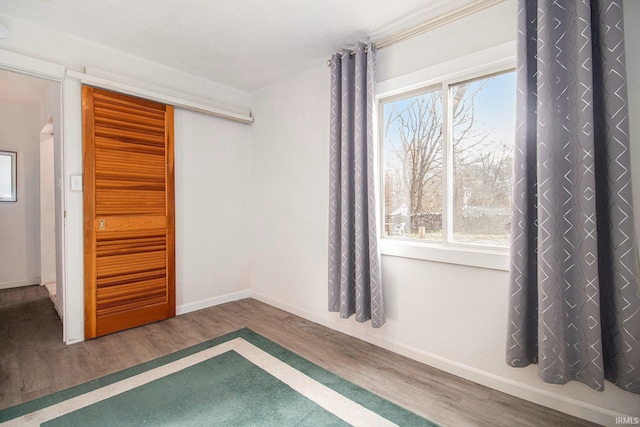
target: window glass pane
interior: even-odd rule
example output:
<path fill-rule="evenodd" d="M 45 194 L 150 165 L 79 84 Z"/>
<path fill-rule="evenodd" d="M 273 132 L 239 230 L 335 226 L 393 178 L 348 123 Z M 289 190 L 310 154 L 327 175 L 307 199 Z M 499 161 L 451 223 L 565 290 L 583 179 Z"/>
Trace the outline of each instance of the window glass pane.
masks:
<path fill-rule="evenodd" d="M 8 155 L 0 154 L 0 198 L 7 199 L 11 198 L 13 186 L 12 181 L 12 158 Z"/>
<path fill-rule="evenodd" d="M 389 236 L 442 241 L 442 149 L 442 100 L 440 91 L 432 91 L 427 93 L 383 104 L 383 121 L 382 125 L 383 141 L 384 211 L 384 235 Z"/>
<path fill-rule="evenodd" d="M 503 74 L 450 86 L 450 99 L 452 112 L 453 176 L 453 242 L 474 243 L 507 246 L 509 242 L 511 187 L 515 117 L 515 72 Z"/>

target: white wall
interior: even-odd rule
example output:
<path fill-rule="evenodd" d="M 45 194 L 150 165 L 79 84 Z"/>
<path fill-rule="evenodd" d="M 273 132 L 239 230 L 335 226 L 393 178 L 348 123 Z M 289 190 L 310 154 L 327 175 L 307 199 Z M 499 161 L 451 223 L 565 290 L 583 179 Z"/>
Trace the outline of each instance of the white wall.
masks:
<path fill-rule="evenodd" d="M 56 169 L 56 147 L 60 149 L 60 84 L 56 82 L 49 82 L 40 102 L 39 115 L 39 123 L 42 131 L 46 126 L 51 129 L 51 133 L 40 134 L 40 181 L 41 237 L 40 241 L 41 255 L 41 283 L 57 283 L 56 262 Z"/>
<path fill-rule="evenodd" d="M 251 183 L 252 290 L 255 294 L 266 296 L 309 312 L 322 312 L 326 305 L 326 272 L 328 217 L 328 170 L 329 106 L 328 102 L 329 84 L 327 67 L 323 66 L 298 76 L 291 80 L 260 91 L 253 97 L 252 108 L 259 112 L 251 129 L 252 146 Z"/>
<path fill-rule="evenodd" d="M 381 257 L 388 322 L 378 330 L 327 311 L 327 273 L 329 94 L 330 74 L 325 64 L 314 69 L 253 93 L 252 107 L 256 120 L 251 130 L 252 158 L 251 174 L 252 256 L 251 284 L 254 297 L 338 330 L 361 338 L 461 376 L 551 407 L 605 424 L 615 424 L 615 414 L 640 415 L 640 398 L 608 384 L 604 393 L 595 392 L 583 385 L 574 383 L 564 386 L 553 386 L 539 381 L 535 366 L 522 369 L 510 368 L 505 362 L 508 286 L 508 272 L 388 256 Z M 457 57 L 509 42 L 515 38 L 515 1 L 506 3 L 399 45 L 380 51 L 378 57 L 378 78 L 382 87 L 391 79 L 412 81 L 426 68 Z M 640 109 L 634 109 L 631 116 L 640 120 Z M 630 42 L 627 47 L 637 53 L 639 47 Z"/>
<path fill-rule="evenodd" d="M 62 110 L 61 97 L 61 83 L 52 81 L 48 85 L 40 105 L 40 125 L 44 126 L 51 118 L 53 126 L 53 149 L 52 154 L 53 170 L 45 173 L 53 180 L 54 201 L 53 212 L 53 219 L 49 216 L 40 222 L 47 220 L 47 227 L 53 227 L 54 237 L 54 246 L 52 255 L 55 261 L 53 269 L 55 275 L 52 280 L 56 282 L 56 291 L 55 306 L 60 316 L 64 318 L 64 281 L 63 277 L 64 269 L 62 254 L 64 253 L 63 238 L 64 225 L 63 210 L 63 200 L 64 196 L 62 182 L 62 155 L 63 129 L 61 114 Z M 40 278 L 45 283 L 50 280 L 46 275 Z M 53 225 L 48 221 L 53 220 Z M 51 209 L 48 214 L 51 215 Z"/>
<path fill-rule="evenodd" d="M 0 150 L 17 152 L 17 202 L 0 202 L 0 289 L 40 283 L 40 251 L 39 164 L 40 141 L 39 134 L 39 112 L 37 107 L 10 102 L 0 101 Z"/>
<path fill-rule="evenodd" d="M 63 261 L 58 267 L 57 275 L 63 277 L 63 339 L 66 344 L 82 341 L 84 337 L 84 271 L 83 222 L 83 194 L 79 191 L 71 191 L 70 182 L 72 176 L 82 176 L 83 169 L 82 164 L 81 85 L 78 81 L 66 78 L 62 83 L 62 110 L 63 148 L 61 154 L 59 175 L 62 195 L 61 204 L 64 211 L 64 217 L 60 219 L 63 225 L 64 233 L 57 237 L 63 237 L 60 242 L 64 256 Z"/>
<path fill-rule="evenodd" d="M 40 144 L 40 276 L 42 284 L 56 282 L 56 259 L 55 214 L 55 185 L 54 162 L 54 141 L 52 136 L 48 136 L 44 138 L 41 136 L 42 141 Z"/>
<path fill-rule="evenodd" d="M 249 296 L 249 167 L 250 163 L 248 126 L 198 113 L 175 109 L 175 173 L 176 195 L 176 301 L 178 314 Z"/>

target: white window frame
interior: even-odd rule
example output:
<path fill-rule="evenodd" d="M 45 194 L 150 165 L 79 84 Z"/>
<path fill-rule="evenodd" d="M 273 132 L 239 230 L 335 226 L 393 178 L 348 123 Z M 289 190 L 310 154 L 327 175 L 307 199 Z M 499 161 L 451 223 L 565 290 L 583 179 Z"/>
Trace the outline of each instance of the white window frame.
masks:
<path fill-rule="evenodd" d="M 381 82 L 376 85 L 376 126 L 377 150 L 378 200 L 378 210 L 380 219 L 384 213 L 384 182 L 383 147 L 384 143 L 382 129 L 384 119 L 383 114 L 383 104 L 434 90 L 445 90 L 443 98 L 443 122 L 446 126 L 442 129 L 444 146 L 443 159 L 443 175 L 445 183 L 442 194 L 443 200 L 443 240 L 437 242 L 418 239 L 396 238 L 384 235 L 384 221 L 379 219 L 379 242 L 381 255 L 392 256 L 507 271 L 509 270 L 509 261 L 508 248 L 497 246 L 450 241 L 453 225 L 449 215 L 453 208 L 453 196 L 450 190 L 453 179 L 451 130 L 449 97 L 448 88 L 453 85 L 480 78 L 515 70 L 515 43 L 507 43 L 484 51 L 478 52 L 400 77 Z"/>

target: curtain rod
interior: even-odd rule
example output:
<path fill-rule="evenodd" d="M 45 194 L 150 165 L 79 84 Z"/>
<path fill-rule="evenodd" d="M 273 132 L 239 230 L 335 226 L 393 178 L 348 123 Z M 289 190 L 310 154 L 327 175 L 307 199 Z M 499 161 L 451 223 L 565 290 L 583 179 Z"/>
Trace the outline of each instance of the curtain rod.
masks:
<path fill-rule="evenodd" d="M 140 88 L 130 85 L 116 82 L 106 79 L 89 75 L 88 74 L 67 70 L 66 75 L 76 79 L 85 84 L 136 96 L 186 109 L 203 113 L 222 118 L 246 124 L 252 124 L 254 120 L 252 116 L 233 112 L 201 103 L 188 100 L 155 91 Z"/>
<path fill-rule="evenodd" d="M 350 58 L 351 56 L 352 58 L 355 54 L 355 52 L 351 51 L 349 53 Z M 327 65 L 330 66 L 331 66 L 331 59 L 328 59 L 327 61 Z M 364 49 L 364 53 L 367 54 L 368 52 L 368 47 L 365 47 Z M 342 55 L 340 54 L 338 54 L 339 58 L 340 61 L 342 57 Z"/>
<path fill-rule="evenodd" d="M 435 17 L 413 27 L 372 43 L 379 49 L 383 49 L 420 35 L 437 28 L 493 6 L 506 1 L 504 0 L 476 0 L 474 2 Z M 331 59 L 327 61 L 329 67 L 331 64 Z"/>
<path fill-rule="evenodd" d="M 383 49 L 398 43 L 417 36 L 457 20 L 463 18 L 503 2 L 506 0 L 476 0 L 474 2 L 433 18 L 418 25 L 378 41 L 374 43 L 378 49 Z"/>

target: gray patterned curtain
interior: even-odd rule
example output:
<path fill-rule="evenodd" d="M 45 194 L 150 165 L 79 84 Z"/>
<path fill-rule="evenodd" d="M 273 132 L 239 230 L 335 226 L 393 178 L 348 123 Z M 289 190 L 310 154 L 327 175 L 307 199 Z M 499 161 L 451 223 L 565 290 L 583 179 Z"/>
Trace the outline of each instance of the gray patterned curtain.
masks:
<path fill-rule="evenodd" d="M 511 253 L 511 286 L 507 362 L 516 368 L 538 362 L 539 377 L 545 382 L 562 384 L 575 380 L 601 391 L 606 379 L 633 393 L 640 393 L 640 287 L 632 208 L 626 78 L 622 18 L 622 0 L 519 0 L 517 87 L 517 119 Z"/>
<path fill-rule="evenodd" d="M 374 177 L 373 138 L 374 79 L 376 50 L 372 45 L 359 44 L 354 52 L 345 51 L 331 58 L 331 103 L 329 249 L 329 311 L 338 312 L 343 319 L 355 314 L 357 322 L 364 322 L 371 319 L 373 327 L 380 327 L 385 322 L 381 282 L 379 253 L 377 245 L 376 200 Z"/>

